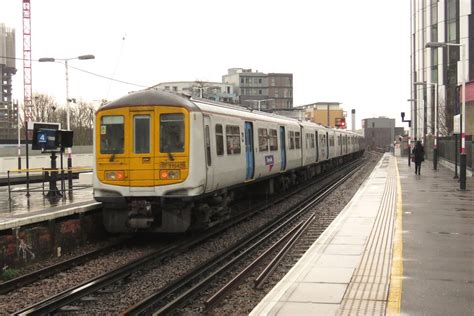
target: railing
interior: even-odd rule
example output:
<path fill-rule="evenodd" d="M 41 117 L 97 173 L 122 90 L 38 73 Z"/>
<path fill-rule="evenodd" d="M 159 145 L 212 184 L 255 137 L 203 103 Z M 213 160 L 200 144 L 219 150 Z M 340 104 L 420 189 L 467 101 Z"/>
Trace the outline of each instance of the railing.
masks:
<path fill-rule="evenodd" d="M 42 192 L 43 196 L 52 197 L 50 196 L 66 198 L 65 180 L 67 180 L 68 172 L 75 174 L 85 173 L 94 171 L 89 167 L 74 167 L 65 169 L 57 168 L 53 169 L 49 168 L 39 168 L 21 169 L 7 170 L 7 180 L 9 201 L 11 198 L 11 193 L 17 193 L 26 192 L 29 197 L 31 192 Z M 12 180 L 15 178 L 10 175 L 14 174 L 18 175 L 23 173 L 27 174 L 27 184 L 26 188 L 12 188 Z M 42 183 L 41 187 L 30 187 L 28 180 L 30 174 L 36 174 L 41 173 L 41 177 Z M 80 190 L 89 188 L 93 185 L 84 185 L 74 184 L 67 190 L 71 193 L 75 190 Z M 50 187 L 47 194 L 45 194 L 45 182 L 50 182 Z M 61 189 L 57 189 L 56 182 L 61 180 Z"/>
<path fill-rule="evenodd" d="M 440 158 L 444 158 L 450 162 L 455 163 L 457 158 L 457 162 L 459 166 L 459 155 L 460 149 L 459 151 L 461 141 L 459 135 L 456 142 L 455 136 L 450 136 L 448 137 L 443 137 L 438 139 L 438 153 Z M 473 153 L 474 147 L 472 143 L 472 136 L 468 135 L 466 137 L 466 144 L 465 148 L 466 156 L 467 167 L 472 169 L 473 165 L 473 159 L 474 155 Z"/>

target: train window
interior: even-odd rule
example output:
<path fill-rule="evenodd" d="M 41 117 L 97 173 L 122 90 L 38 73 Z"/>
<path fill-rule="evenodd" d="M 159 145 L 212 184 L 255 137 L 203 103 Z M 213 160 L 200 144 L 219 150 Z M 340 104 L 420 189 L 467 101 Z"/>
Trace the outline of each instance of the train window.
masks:
<path fill-rule="evenodd" d="M 215 128 L 216 140 L 216 154 L 220 156 L 224 154 L 224 148 L 223 133 L 223 129 L 221 124 L 216 124 Z"/>
<path fill-rule="evenodd" d="M 301 143 L 300 132 L 295 132 L 295 144 L 296 149 L 300 149 L 301 147 Z"/>
<path fill-rule="evenodd" d="M 295 141 L 294 131 L 289 131 L 289 135 L 290 149 L 294 149 L 295 148 L 294 139 Z"/>
<path fill-rule="evenodd" d="M 333 147 L 335 143 L 335 140 L 334 135 L 331 135 L 329 138 L 329 143 L 331 147 Z"/>
<path fill-rule="evenodd" d="M 258 131 L 259 146 L 259 150 L 260 152 L 264 151 L 268 151 L 268 131 L 267 129 L 259 128 Z"/>
<path fill-rule="evenodd" d="M 310 135 L 310 148 L 315 148 L 315 138 L 314 136 L 316 135 L 312 134 L 308 134 Z"/>
<path fill-rule="evenodd" d="M 211 153 L 210 136 L 209 125 L 206 125 L 205 128 L 205 137 L 206 155 L 207 165 L 210 166 L 211 166 Z"/>
<path fill-rule="evenodd" d="M 100 150 L 101 154 L 119 154 L 124 153 L 124 116 L 104 116 L 101 118 L 100 141 Z"/>
<path fill-rule="evenodd" d="M 150 153 L 150 133 L 150 115 L 138 115 L 134 117 L 134 153 L 141 154 Z"/>
<path fill-rule="evenodd" d="M 274 151 L 278 150 L 278 134 L 276 129 L 270 129 L 269 132 L 269 139 L 270 151 Z"/>
<path fill-rule="evenodd" d="M 174 113 L 170 114 L 160 114 L 160 152 L 164 153 L 171 152 L 184 152 L 185 129 L 184 124 L 184 114 L 180 113 Z"/>
<path fill-rule="evenodd" d="M 241 152 L 240 137 L 240 130 L 239 126 L 226 125 L 226 132 L 227 150 L 227 154 L 231 155 L 232 154 L 240 154 Z"/>

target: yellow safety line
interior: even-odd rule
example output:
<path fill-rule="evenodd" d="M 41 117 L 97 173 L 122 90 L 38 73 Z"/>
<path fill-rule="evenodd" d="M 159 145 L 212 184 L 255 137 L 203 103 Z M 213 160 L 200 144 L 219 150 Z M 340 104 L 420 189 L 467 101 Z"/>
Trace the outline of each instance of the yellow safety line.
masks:
<path fill-rule="evenodd" d="M 395 163 L 397 179 L 397 195 L 396 212 L 397 210 L 396 219 L 394 241 L 391 276 L 388 301 L 386 311 L 386 315 L 400 315 L 401 304 L 403 269 L 403 251 L 402 228 L 402 215 L 403 215 L 401 186 L 398 164 L 396 157 L 395 158 Z"/>

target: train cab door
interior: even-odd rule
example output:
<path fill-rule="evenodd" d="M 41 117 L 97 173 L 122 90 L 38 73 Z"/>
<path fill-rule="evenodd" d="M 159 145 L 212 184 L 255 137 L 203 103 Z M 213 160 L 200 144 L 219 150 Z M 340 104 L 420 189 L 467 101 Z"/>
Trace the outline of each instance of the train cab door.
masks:
<path fill-rule="evenodd" d="M 286 145 L 285 128 L 284 126 L 280 126 L 280 137 L 281 155 L 281 169 L 279 170 L 284 171 L 286 168 Z"/>
<path fill-rule="evenodd" d="M 205 149 L 204 147 L 205 152 L 206 178 L 206 192 L 214 191 L 214 174 L 212 165 L 213 161 L 212 162 L 211 135 L 211 124 L 209 116 L 205 115 L 204 118 L 204 141 Z"/>
<path fill-rule="evenodd" d="M 319 160 L 319 134 L 317 130 L 315 133 L 315 144 L 316 156 L 316 160 L 314 161 L 318 162 Z"/>
<path fill-rule="evenodd" d="M 245 142 L 246 164 L 246 180 L 250 180 L 253 179 L 254 175 L 254 170 L 255 166 L 254 159 L 254 151 L 253 130 L 253 123 L 249 122 L 245 122 Z"/>
<path fill-rule="evenodd" d="M 130 190 L 133 191 L 137 187 L 141 187 L 140 190 L 144 190 L 144 186 L 150 188 L 150 190 L 154 190 L 154 127 L 154 111 L 146 109 L 141 110 L 138 109 L 134 111 L 130 111 L 132 142 L 132 146 L 130 156 L 130 173 L 129 177 L 130 181 Z"/>

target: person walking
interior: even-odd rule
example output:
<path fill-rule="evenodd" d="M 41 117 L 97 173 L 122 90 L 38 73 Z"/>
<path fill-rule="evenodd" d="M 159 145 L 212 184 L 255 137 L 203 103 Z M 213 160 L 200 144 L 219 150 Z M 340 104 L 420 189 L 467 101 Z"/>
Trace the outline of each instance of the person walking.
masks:
<path fill-rule="evenodd" d="M 420 141 L 417 141 L 414 148 L 413 149 L 412 154 L 414 155 L 415 169 L 415 174 L 421 175 L 421 164 L 424 160 L 424 150 L 423 146 Z"/>

